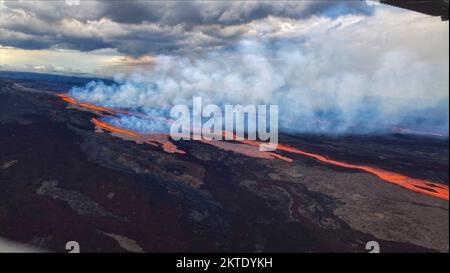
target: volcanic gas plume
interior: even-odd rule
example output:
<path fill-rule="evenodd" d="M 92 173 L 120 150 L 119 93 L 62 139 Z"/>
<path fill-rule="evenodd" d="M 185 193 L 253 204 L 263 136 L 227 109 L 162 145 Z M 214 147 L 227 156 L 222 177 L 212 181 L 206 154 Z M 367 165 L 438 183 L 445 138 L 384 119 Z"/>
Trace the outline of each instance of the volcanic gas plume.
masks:
<path fill-rule="evenodd" d="M 309 157 L 313 158 L 321 162 L 345 168 L 360 170 L 374 175 L 383 180 L 416 192 L 443 199 L 449 201 L 449 187 L 446 185 L 426 180 L 422 180 L 413 178 L 393 172 L 384 170 L 374 167 L 352 164 L 335 160 L 329 159 L 324 156 L 308 152 L 286 145 L 278 144 L 277 150 Z M 161 132 L 145 134 L 131 130 L 121 128 L 92 117 L 92 121 L 96 126 L 96 131 L 100 132 L 104 130 L 109 132 L 114 136 L 141 144 L 146 143 L 155 146 L 161 146 L 165 152 L 172 153 L 185 154 L 186 152 L 181 150 L 169 140 L 170 136 L 166 132 Z M 261 142 L 249 140 L 239 140 L 234 136 L 232 142 L 209 140 L 200 140 L 201 143 L 212 145 L 217 148 L 242 154 L 250 157 L 272 159 L 279 159 L 288 162 L 293 162 L 293 159 L 281 155 L 273 152 L 260 151 L 259 146 L 265 144 Z M 101 116 L 109 115 L 118 113 L 127 114 L 127 111 L 112 109 L 107 108 L 85 103 L 81 103 L 65 94 L 57 94 L 57 96 L 72 106 L 89 111 Z M 162 117 L 153 117 L 144 115 L 143 118 L 158 120 L 165 122 L 170 122 Z"/>

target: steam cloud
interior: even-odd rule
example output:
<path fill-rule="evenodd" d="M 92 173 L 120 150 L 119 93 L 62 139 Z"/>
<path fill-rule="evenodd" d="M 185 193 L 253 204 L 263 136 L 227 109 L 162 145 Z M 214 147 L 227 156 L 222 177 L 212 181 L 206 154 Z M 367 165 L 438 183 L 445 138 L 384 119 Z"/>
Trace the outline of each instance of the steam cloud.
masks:
<path fill-rule="evenodd" d="M 238 45 L 218 50 L 199 56 L 156 56 L 152 71 L 116 77 L 117 84 L 108 86 L 101 82 L 91 82 L 87 86 L 73 88 L 69 94 L 79 100 L 107 107 L 127 108 L 140 112 L 154 114 L 157 109 L 168 111 L 173 105 L 182 104 L 191 105 L 193 96 L 201 96 L 205 104 L 279 104 L 280 129 L 287 131 L 334 134 L 357 133 L 390 133 L 395 125 L 413 130 L 438 133 L 448 137 L 448 59 L 426 58 L 434 48 L 427 48 L 422 41 L 408 46 L 409 40 L 397 38 L 401 46 L 367 46 L 374 41 L 380 41 L 380 37 L 366 38 L 358 37 L 360 28 L 376 33 L 378 26 L 367 22 L 365 27 L 360 21 L 350 23 L 338 20 L 305 35 L 294 39 L 275 40 L 271 39 L 245 39 Z M 129 119 L 123 122 L 128 128 L 152 130 L 139 119 L 134 122 Z M 344 22 L 350 25 L 343 27 Z"/>

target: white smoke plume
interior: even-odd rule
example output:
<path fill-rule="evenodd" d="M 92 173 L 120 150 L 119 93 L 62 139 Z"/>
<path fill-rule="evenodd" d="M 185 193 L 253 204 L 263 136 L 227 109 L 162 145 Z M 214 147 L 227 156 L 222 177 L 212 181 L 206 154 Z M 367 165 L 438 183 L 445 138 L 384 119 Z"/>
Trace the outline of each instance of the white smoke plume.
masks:
<path fill-rule="evenodd" d="M 204 103 L 227 104 L 279 104 L 280 129 L 302 132 L 340 134 L 345 133 L 390 133 L 393 126 L 405 126 L 412 130 L 432 131 L 448 136 L 448 22 L 440 27 L 412 16 L 398 15 L 389 23 L 382 17 L 387 14 L 382 13 L 372 18 L 353 16 L 343 16 L 336 20 L 321 18 L 313 18 L 298 25 L 290 25 L 301 29 L 294 37 L 264 37 L 244 39 L 238 45 L 195 56 L 156 56 L 151 72 L 117 76 L 116 85 L 108 86 L 100 82 L 92 82 L 86 86 L 72 89 L 71 95 L 78 100 L 108 107 L 128 108 L 143 112 L 158 109 L 168 110 L 175 104 L 191 105 L 193 96 L 201 96 Z M 414 30 L 404 34 L 404 27 L 397 27 L 405 24 L 412 28 L 416 25 L 422 32 Z M 427 37 L 438 41 L 428 42 Z"/>

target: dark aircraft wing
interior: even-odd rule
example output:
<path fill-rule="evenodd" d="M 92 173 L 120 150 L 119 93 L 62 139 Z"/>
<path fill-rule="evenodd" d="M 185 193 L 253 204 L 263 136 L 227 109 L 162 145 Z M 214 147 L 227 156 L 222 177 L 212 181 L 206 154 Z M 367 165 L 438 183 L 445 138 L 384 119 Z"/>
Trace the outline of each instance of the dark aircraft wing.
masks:
<path fill-rule="evenodd" d="M 434 16 L 440 16 L 444 20 L 449 20 L 449 0 L 380 0 L 380 3 L 386 4 L 415 11 L 418 12 Z"/>

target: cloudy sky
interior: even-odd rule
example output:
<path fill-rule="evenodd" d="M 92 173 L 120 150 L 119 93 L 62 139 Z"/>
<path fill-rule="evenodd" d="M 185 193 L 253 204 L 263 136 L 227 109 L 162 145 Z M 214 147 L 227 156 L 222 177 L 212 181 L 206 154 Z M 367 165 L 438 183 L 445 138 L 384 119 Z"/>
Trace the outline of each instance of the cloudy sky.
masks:
<path fill-rule="evenodd" d="M 0 69 L 70 73 L 84 73 L 114 77 L 118 85 L 108 86 L 98 83 L 72 89 L 71 95 L 80 100 L 109 107 L 145 109 L 151 107 L 166 109 L 172 105 L 181 103 L 188 104 L 193 96 L 202 96 L 207 102 L 243 104 L 256 103 L 279 104 L 283 126 L 306 132 L 379 132 L 397 124 L 425 132 L 433 131 L 448 136 L 449 36 L 449 23 L 434 17 L 369 1 L 229 1 L 20 1 L 0 1 Z"/>
<path fill-rule="evenodd" d="M 412 50 L 424 54 L 428 54 L 427 58 L 442 58 L 448 50 L 448 23 L 426 15 L 362 1 L 292 1 L 288 2 L 224 1 L 171 1 L 167 2 L 147 1 L 0 1 L 0 62 L 2 70 L 36 70 L 66 72 L 80 72 L 105 75 L 111 75 L 123 71 L 146 69 L 151 65 L 155 56 L 166 55 L 196 56 L 213 51 L 231 49 L 246 40 L 259 40 L 269 43 L 288 41 L 301 44 L 313 42 L 321 43 L 334 42 L 337 48 L 348 45 L 360 46 L 361 54 L 378 54 L 378 49 L 414 46 Z M 326 36 L 341 33 L 341 39 L 328 41 Z M 424 46 L 424 41 L 433 45 Z M 438 52 L 440 56 L 430 56 Z"/>

